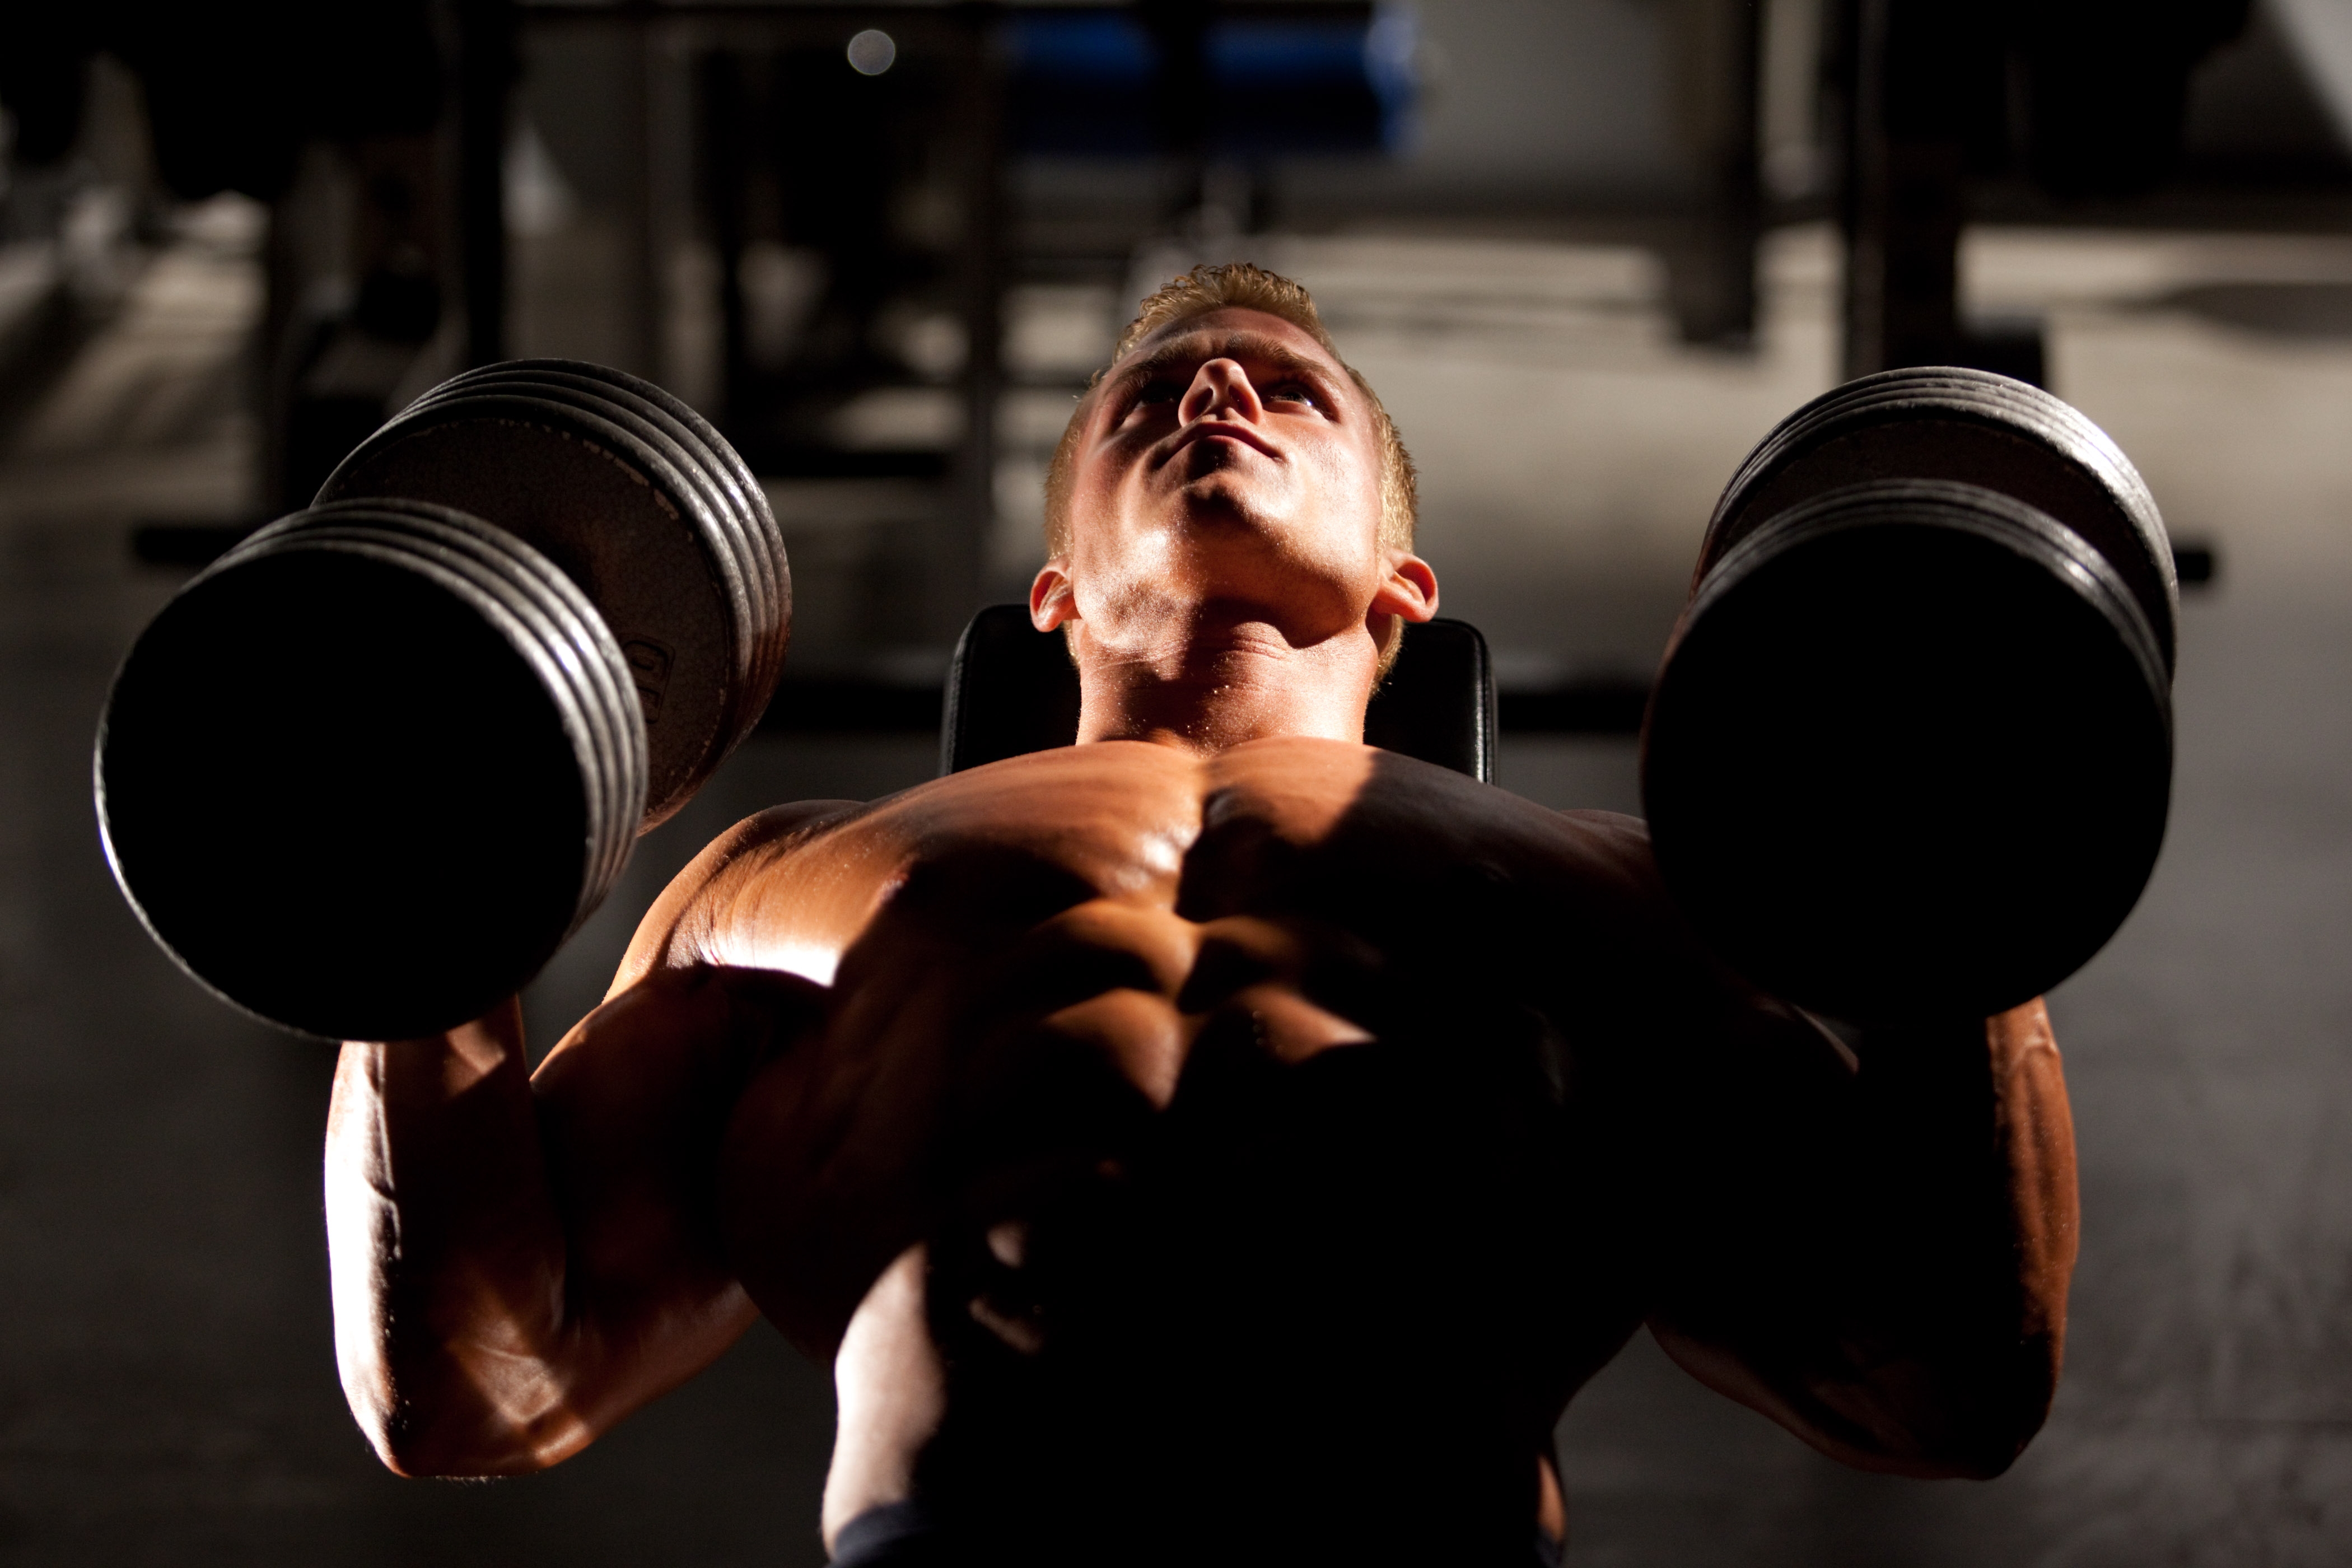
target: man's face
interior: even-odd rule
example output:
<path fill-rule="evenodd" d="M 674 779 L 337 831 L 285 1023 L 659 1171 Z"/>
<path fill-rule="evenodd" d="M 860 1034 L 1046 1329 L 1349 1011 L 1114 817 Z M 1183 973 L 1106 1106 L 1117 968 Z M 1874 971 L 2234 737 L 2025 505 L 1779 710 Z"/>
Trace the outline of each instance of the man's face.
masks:
<path fill-rule="evenodd" d="M 1382 451 L 1372 407 L 1342 366 L 1305 331 L 1266 313 L 1230 307 L 1177 321 L 1145 340 L 1107 374 L 1085 412 L 1074 461 L 1068 551 L 1041 571 L 1031 601 L 1041 630 L 1077 619 L 1082 644 L 1112 657 L 1157 658 L 1172 637 L 1195 633 L 1203 621 L 1270 627 L 1296 648 L 1377 625 L 1376 639 L 1391 613 L 1424 620 L 1434 607 L 1434 581 L 1416 557 L 1381 546 Z"/>

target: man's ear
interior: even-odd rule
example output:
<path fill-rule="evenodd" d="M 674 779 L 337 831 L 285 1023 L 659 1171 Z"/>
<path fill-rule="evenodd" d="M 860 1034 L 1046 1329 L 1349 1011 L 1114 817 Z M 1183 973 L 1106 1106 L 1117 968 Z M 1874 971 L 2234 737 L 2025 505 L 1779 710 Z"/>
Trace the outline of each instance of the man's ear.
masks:
<path fill-rule="evenodd" d="M 1029 600 L 1033 626 L 1041 633 L 1051 632 L 1076 616 L 1074 588 L 1068 571 L 1068 560 L 1065 557 L 1058 557 L 1049 561 L 1040 569 L 1033 582 Z"/>
<path fill-rule="evenodd" d="M 1389 574 L 1370 605 L 1368 613 L 1395 615 L 1411 623 L 1427 622 L 1435 616 L 1439 602 L 1439 586 L 1433 568 L 1422 558 L 1404 551 L 1391 551 L 1389 555 Z"/>

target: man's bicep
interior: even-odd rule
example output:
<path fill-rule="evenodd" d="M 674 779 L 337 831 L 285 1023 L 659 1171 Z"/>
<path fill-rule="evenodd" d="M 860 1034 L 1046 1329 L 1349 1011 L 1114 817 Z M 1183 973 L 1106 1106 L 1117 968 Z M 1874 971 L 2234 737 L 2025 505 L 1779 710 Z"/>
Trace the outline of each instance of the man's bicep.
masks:
<path fill-rule="evenodd" d="M 598 1395 L 625 1412 L 714 1361 L 756 1314 L 734 1278 L 718 1225 L 718 1155 L 728 1120 L 750 1077 L 817 1026 L 824 1013 L 824 989 L 789 975 L 708 967 L 658 971 L 598 1008 L 559 1045 L 534 1076 L 533 1089 L 550 1175 L 565 1235 L 567 1316 L 584 1365 L 604 1364 Z"/>

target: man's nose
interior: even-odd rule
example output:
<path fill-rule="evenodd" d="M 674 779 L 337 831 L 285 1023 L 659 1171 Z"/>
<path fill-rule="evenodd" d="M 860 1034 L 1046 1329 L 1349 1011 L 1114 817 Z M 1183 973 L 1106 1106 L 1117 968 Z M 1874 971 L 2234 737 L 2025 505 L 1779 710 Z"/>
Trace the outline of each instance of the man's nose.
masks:
<path fill-rule="evenodd" d="M 1251 422 L 1260 419 L 1264 407 L 1243 366 L 1233 359 L 1210 359 L 1200 367 L 1179 408 L 1180 422 L 1186 425 L 1219 416 L 1229 416 Z"/>

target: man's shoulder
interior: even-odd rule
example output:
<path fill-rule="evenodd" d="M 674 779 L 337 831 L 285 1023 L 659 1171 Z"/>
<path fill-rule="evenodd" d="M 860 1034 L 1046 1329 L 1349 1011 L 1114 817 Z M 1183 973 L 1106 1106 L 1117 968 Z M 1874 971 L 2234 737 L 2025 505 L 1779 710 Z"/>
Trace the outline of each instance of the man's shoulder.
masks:
<path fill-rule="evenodd" d="M 1013 895 L 1016 863 L 1080 889 L 1171 903 L 1182 854 L 1198 835 L 1202 795 L 1201 761 L 1166 747 L 1108 742 L 1016 757 L 942 777 L 870 802 L 814 801 L 773 807 L 743 820 L 710 844 L 671 886 L 640 933 L 646 963 L 712 963 L 788 968 L 824 980 L 836 956 L 897 892 L 961 865 Z"/>

